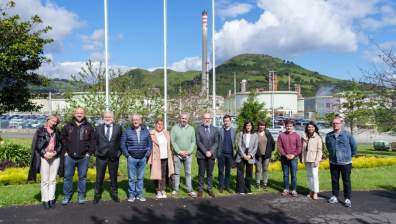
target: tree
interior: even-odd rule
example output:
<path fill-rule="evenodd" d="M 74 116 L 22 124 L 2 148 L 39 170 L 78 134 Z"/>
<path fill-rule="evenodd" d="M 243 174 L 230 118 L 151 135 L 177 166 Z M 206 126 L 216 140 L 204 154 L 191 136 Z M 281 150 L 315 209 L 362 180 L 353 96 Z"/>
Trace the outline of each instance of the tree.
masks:
<path fill-rule="evenodd" d="M 268 124 L 269 124 L 270 118 L 268 117 L 268 113 L 264 107 L 265 103 L 261 103 L 256 100 L 256 95 L 252 90 L 252 92 L 248 97 L 247 101 L 244 102 L 242 107 L 237 117 L 238 131 L 242 130 L 244 122 L 248 120 L 252 122 L 255 126 L 257 125 L 258 121 L 264 121 Z"/>
<path fill-rule="evenodd" d="M 358 125 L 365 125 L 372 117 L 372 109 L 374 105 L 374 101 L 371 99 L 367 93 L 362 91 L 360 86 L 355 82 L 354 83 L 349 91 L 345 91 L 336 95 L 340 98 L 339 108 L 340 106 L 340 112 L 344 114 L 346 123 L 350 126 L 351 133 L 353 136 L 354 128 Z"/>
<path fill-rule="evenodd" d="M 396 56 L 392 50 L 393 49 L 385 49 L 377 45 L 379 52 L 378 57 L 383 63 L 382 68 L 373 72 L 363 71 L 365 75 L 364 80 L 371 84 L 370 89 L 376 96 L 376 108 L 373 110 L 374 114 L 374 120 L 376 124 L 378 130 L 383 132 L 388 131 L 392 131 L 396 132 Z"/>
<path fill-rule="evenodd" d="M 45 38 L 41 37 L 51 29 L 49 26 L 41 29 L 42 20 L 36 15 L 26 21 L 22 21 L 18 15 L 8 15 L 6 10 L 15 6 L 14 2 L 10 1 L 5 8 L 0 5 L 0 94 L 0 114 L 10 111 L 18 110 L 19 111 L 31 111 L 39 108 L 30 101 L 32 95 L 29 89 L 29 85 L 33 84 L 40 85 L 44 83 L 44 79 L 38 75 L 35 71 L 40 67 L 42 63 L 48 60 L 43 54 L 44 46 L 52 42 L 52 39 Z"/>
<path fill-rule="evenodd" d="M 110 79 L 110 99 L 111 109 L 114 113 L 116 121 L 127 119 L 129 115 L 136 113 L 140 114 L 150 122 L 162 114 L 163 108 L 163 104 L 159 92 L 152 88 L 144 90 L 134 88 L 132 84 L 135 80 L 129 76 L 122 76 L 121 70 L 116 70 L 110 69 L 109 73 Z M 67 113 L 69 116 L 74 108 L 80 106 L 84 107 L 87 111 L 87 115 L 91 117 L 100 117 L 105 109 L 105 70 L 102 62 L 95 62 L 88 60 L 77 75 L 72 75 L 72 78 L 75 82 L 88 83 L 88 85 L 85 93 L 77 96 L 69 93 L 66 98 L 69 105 L 69 110 Z"/>

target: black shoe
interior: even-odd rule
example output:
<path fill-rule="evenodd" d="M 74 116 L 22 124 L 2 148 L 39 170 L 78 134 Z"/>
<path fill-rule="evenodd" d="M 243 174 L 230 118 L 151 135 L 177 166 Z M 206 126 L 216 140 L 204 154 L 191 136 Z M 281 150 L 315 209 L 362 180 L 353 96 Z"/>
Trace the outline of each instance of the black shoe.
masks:
<path fill-rule="evenodd" d="M 47 202 L 43 202 L 42 204 L 43 204 L 44 209 L 49 209 L 50 207 L 48 200 Z"/>
<path fill-rule="evenodd" d="M 51 208 L 55 208 L 55 202 L 56 204 L 55 198 L 54 200 L 50 200 L 49 203 L 49 207 Z"/>
<path fill-rule="evenodd" d="M 267 191 L 268 189 L 268 187 L 265 183 L 263 186 L 263 190 Z"/>
<path fill-rule="evenodd" d="M 260 187 L 260 183 L 256 183 L 255 186 L 258 190 Z"/>
<path fill-rule="evenodd" d="M 110 195 L 113 201 L 118 203 L 119 201 L 120 203 L 120 200 L 117 194 L 112 194 Z"/>
<path fill-rule="evenodd" d="M 95 194 L 93 203 L 96 204 L 98 204 L 101 198 L 100 195 L 96 194 Z"/>

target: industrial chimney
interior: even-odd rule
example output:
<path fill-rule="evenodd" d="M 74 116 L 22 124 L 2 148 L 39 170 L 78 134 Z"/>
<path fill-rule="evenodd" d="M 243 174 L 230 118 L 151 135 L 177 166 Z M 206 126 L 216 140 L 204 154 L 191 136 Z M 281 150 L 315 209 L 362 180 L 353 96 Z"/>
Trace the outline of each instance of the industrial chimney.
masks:
<path fill-rule="evenodd" d="M 208 69 L 207 50 L 207 28 L 208 14 L 206 10 L 205 9 L 202 13 L 202 68 L 201 87 L 201 95 L 204 96 L 209 96 L 209 85 L 208 78 L 209 80 Z"/>
<path fill-rule="evenodd" d="M 244 93 L 246 92 L 246 85 L 247 81 L 246 80 L 242 80 L 241 83 L 241 92 Z"/>

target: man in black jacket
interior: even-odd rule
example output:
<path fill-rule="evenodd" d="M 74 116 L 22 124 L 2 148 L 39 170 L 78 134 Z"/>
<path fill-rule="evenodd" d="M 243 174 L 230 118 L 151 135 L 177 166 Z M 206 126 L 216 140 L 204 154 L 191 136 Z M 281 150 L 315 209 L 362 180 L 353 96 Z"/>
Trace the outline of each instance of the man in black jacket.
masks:
<path fill-rule="evenodd" d="M 102 189 L 106 168 L 108 166 L 110 178 L 110 186 L 111 190 L 110 193 L 111 197 L 115 202 L 119 202 L 118 194 L 117 189 L 117 175 L 119 164 L 119 158 L 121 154 L 120 142 L 122 131 L 121 127 L 117 124 L 114 123 L 114 117 L 112 112 L 108 111 L 103 113 L 103 118 L 104 124 L 99 125 L 96 129 L 95 135 L 96 143 L 96 178 L 95 191 L 94 204 L 98 203 L 101 197 Z"/>
<path fill-rule="evenodd" d="M 83 108 L 79 107 L 75 109 L 72 122 L 65 125 L 62 130 L 62 141 L 63 151 L 65 158 L 64 184 L 63 186 L 64 198 L 62 202 L 63 205 L 67 205 L 70 201 L 73 191 L 73 178 L 76 165 L 78 172 L 78 203 L 82 204 L 85 203 L 86 183 L 87 172 L 89 163 L 89 158 L 95 151 L 95 144 L 94 127 L 85 119 L 85 112 Z"/>

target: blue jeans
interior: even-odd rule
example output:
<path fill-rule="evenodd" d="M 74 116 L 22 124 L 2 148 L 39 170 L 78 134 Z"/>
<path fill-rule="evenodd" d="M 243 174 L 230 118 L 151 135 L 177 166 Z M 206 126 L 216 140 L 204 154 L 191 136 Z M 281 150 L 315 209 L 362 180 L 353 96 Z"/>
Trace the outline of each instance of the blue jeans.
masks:
<path fill-rule="evenodd" d="M 281 161 L 283 174 L 284 188 L 285 190 L 289 190 L 289 172 L 290 170 L 291 180 L 291 185 L 292 191 L 296 191 L 296 177 L 297 173 L 298 157 L 293 158 L 295 159 L 289 160 L 284 156 L 281 156 Z"/>
<path fill-rule="evenodd" d="M 230 188 L 230 184 L 231 170 L 233 162 L 233 156 L 232 154 L 228 154 L 220 153 L 222 154 L 218 156 L 218 175 L 219 187 L 222 188 Z"/>
<path fill-rule="evenodd" d="M 79 199 L 83 199 L 85 198 L 86 188 L 86 180 L 89 161 L 89 157 L 85 157 L 81 159 L 74 159 L 69 156 L 65 156 L 65 163 L 64 180 L 63 189 L 64 197 L 70 200 L 71 197 L 73 192 L 73 178 L 75 170 L 76 165 L 77 166 L 78 174 L 78 197 Z"/>
<path fill-rule="evenodd" d="M 127 163 L 128 169 L 128 174 L 129 186 L 128 191 L 129 197 L 143 197 L 143 183 L 145 171 L 146 161 L 146 156 L 141 159 L 136 159 L 130 156 L 129 155 Z"/>

